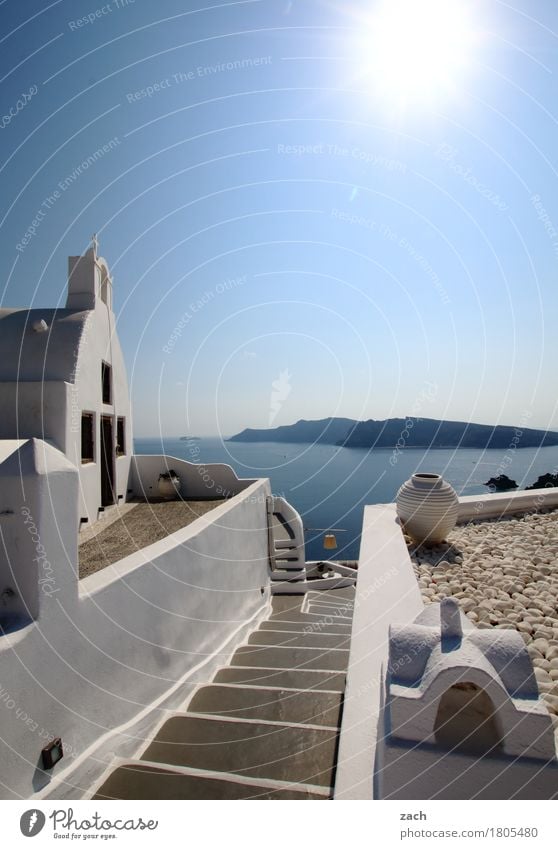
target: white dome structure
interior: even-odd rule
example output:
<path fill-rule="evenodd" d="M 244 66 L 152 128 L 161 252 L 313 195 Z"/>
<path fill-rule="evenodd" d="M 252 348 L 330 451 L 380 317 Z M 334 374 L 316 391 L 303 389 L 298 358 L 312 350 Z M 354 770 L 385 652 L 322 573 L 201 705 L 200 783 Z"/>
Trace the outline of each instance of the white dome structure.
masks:
<path fill-rule="evenodd" d="M 531 661 L 522 638 L 516 630 L 476 629 L 460 611 L 456 600 L 447 597 L 439 604 L 431 604 L 409 625 L 390 627 L 387 702 L 392 738 L 441 747 L 448 750 L 486 756 L 501 755 L 549 760 L 555 759 L 555 746 L 551 718 L 539 695 Z"/>

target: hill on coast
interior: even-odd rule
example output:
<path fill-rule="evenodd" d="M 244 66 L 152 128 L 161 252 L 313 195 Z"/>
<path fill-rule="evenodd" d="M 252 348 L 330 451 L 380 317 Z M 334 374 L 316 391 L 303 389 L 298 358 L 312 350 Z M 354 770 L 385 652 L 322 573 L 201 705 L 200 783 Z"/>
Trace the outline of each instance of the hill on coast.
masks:
<path fill-rule="evenodd" d="M 313 421 L 300 420 L 294 424 L 266 429 L 247 429 L 231 437 L 229 441 L 250 442 L 314 443 L 339 445 L 351 448 L 393 448 L 397 445 L 412 448 L 444 448 L 507 449 L 558 446 L 558 433 L 549 431 L 500 425 L 495 426 L 471 423 L 409 417 L 383 420 L 369 420 L 361 422 L 344 418 L 331 418 Z"/>
<path fill-rule="evenodd" d="M 233 436 L 227 441 L 246 442 L 272 442 L 337 444 L 344 439 L 351 430 L 359 423 L 355 420 L 346 418 L 329 418 L 315 421 L 299 420 L 296 424 L 267 429 L 245 429 L 240 433 Z"/>

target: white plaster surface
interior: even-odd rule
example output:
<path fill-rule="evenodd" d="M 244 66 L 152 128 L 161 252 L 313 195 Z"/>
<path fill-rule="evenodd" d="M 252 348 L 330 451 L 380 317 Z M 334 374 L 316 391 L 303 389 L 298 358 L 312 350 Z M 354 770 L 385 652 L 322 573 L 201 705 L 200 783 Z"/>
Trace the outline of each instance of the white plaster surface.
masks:
<path fill-rule="evenodd" d="M 335 789 L 335 799 L 374 799 L 374 771 L 379 721 L 382 717 L 381 699 L 389 646 L 389 625 L 395 618 L 411 622 L 423 608 L 423 604 L 404 540 L 397 520 L 395 505 L 369 506 L 365 508 L 354 609 L 353 627 Z"/>
<path fill-rule="evenodd" d="M 0 463 L 3 463 L 7 458 L 21 447 L 26 440 L 20 439 L 7 439 L 5 440 L 0 440 Z"/>
<path fill-rule="evenodd" d="M 126 456 L 114 456 L 116 497 L 122 502 L 126 501 L 131 453 L 133 449 L 131 413 L 125 365 L 116 332 L 116 321 L 111 306 L 109 275 L 106 262 L 90 249 L 83 257 L 70 257 L 67 309 L 2 309 L 0 313 L 0 439 L 37 438 L 52 442 L 78 468 L 80 479 L 80 517 L 92 522 L 97 519 L 101 501 L 100 426 L 101 415 L 112 416 L 115 441 L 117 416 L 126 418 Z M 95 462 L 81 464 L 81 415 L 83 411 L 95 413 Z M 101 361 L 112 366 L 112 403 L 102 402 Z M 45 332 L 36 332 L 33 326 L 42 321 L 48 326 Z M 105 303 L 102 297 L 103 285 L 108 293 Z"/>
<path fill-rule="evenodd" d="M 497 517 L 515 512 L 522 513 L 536 509 L 558 506 L 558 487 L 525 491 L 527 490 L 522 490 L 497 494 L 489 494 L 477 496 L 460 496 L 459 503 L 458 522 Z"/>
<path fill-rule="evenodd" d="M 388 629 L 391 622 L 411 623 L 418 616 L 416 626 L 430 624 L 431 611 L 423 605 L 401 531 L 395 520 L 395 505 L 366 507 L 358 574 L 353 632 L 335 792 L 335 799 L 419 799 L 434 798 L 463 799 L 472 798 L 499 799 L 511 798 L 540 799 L 551 798 L 558 793 L 556 760 L 542 761 L 549 750 L 548 719 L 540 700 L 519 697 L 516 704 L 540 722 L 544 750 L 532 751 L 536 758 L 517 758 L 506 753 L 486 760 L 485 768 L 479 771 L 478 757 L 462 753 L 448 754 L 430 743 L 389 739 L 389 722 L 385 714 L 385 677 L 388 667 Z M 501 495 L 490 495 L 460 499 L 460 520 L 502 515 L 553 506 L 558 498 L 558 490 L 546 490 Z M 479 685 L 490 686 L 485 678 L 479 673 Z M 450 682 L 439 676 L 444 690 Z M 520 726 L 516 742 L 522 743 Z M 462 620 L 464 631 L 472 627 Z"/>
<path fill-rule="evenodd" d="M 134 496 L 150 498 L 159 496 L 157 484 L 159 475 L 172 469 L 179 475 L 181 483 L 180 496 L 185 499 L 222 498 L 237 494 L 254 483 L 254 479 L 239 479 L 232 468 L 225 464 L 194 464 L 181 459 L 166 455 L 133 455 L 130 472 L 130 487 Z"/>
<path fill-rule="evenodd" d="M 79 761 L 85 751 L 112 730 L 141 717 L 194 670 L 224 664 L 242 637 L 244 626 L 270 604 L 266 502 L 270 484 L 263 479 L 177 533 L 84 580 L 77 590 L 77 473 L 62 456 L 64 470 L 45 474 L 32 506 L 39 535 L 55 568 L 55 594 L 40 599 L 38 619 L 21 631 L 0 636 L 0 759 L 3 765 L 4 784 L 0 792 L 6 798 L 28 798 L 39 792 L 48 793 L 48 783 L 74 764 L 91 776 L 95 758 L 86 767 Z M 49 776 L 39 768 L 40 749 L 54 736 L 62 736 L 67 755 Z M 17 559 L 16 572 L 25 567 L 26 556 Z M 131 745 L 126 735 L 117 739 Z M 56 504 L 56 522 L 50 511 Z"/>
<path fill-rule="evenodd" d="M 62 453 L 41 440 L 31 439 L 19 443 L 18 449 L 10 453 L 0 465 L 0 595 L 0 624 L 11 629 L 47 613 L 56 598 L 64 594 L 64 584 L 72 581 L 77 560 L 77 524 L 75 515 L 78 491 L 78 472 Z M 6 589 L 11 589 L 13 595 L 6 596 Z"/>
<path fill-rule="evenodd" d="M 555 799 L 558 791 L 558 770 L 554 764 L 542 768 L 540 760 L 532 761 L 503 756 L 480 759 L 474 755 L 444 752 L 438 747 L 415 744 L 408 746 L 387 740 L 379 752 L 377 769 L 382 781 L 382 798 L 392 800 L 414 800 L 433 799 L 456 800 L 536 800 Z"/>
<path fill-rule="evenodd" d="M 440 699 L 453 685 L 465 682 L 475 684 L 489 696 L 493 704 L 504 754 L 518 757 L 539 758 L 546 760 L 555 758 L 554 734 L 551 720 L 544 704 L 538 697 L 537 683 L 526 647 L 519 633 L 514 630 L 478 630 L 469 624 L 454 600 L 447 598 L 442 603 L 430 606 L 438 615 L 438 621 L 428 625 L 415 623 L 391 627 L 388 678 L 389 733 L 396 738 L 435 745 L 435 722 Z M 462 619 L 461 635 L 446 635 L 441 632 L 440 614 L 447 609 Z M 478 782 L 482 780 L 479 768 L 475 777 Z"/>

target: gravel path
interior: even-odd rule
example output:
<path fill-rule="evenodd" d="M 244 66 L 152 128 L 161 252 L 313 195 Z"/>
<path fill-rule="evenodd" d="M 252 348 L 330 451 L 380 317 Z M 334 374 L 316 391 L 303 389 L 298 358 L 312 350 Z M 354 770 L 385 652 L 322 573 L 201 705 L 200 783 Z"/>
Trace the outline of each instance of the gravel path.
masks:
<path fill-rule="evenodd" d="M 138 504 L 129 512 L 123 514 L 105 529 L 79 546 L 79 579 L 84 578 L 129 555 L 177 531 L 224 502 L 220 499 L 208 501 L 174 501 Z"/>
<path fill-rule="evenodd" d="M 558 509 L 495 521 L 484 521 L 457 527 L 450 535 L 447 543 L 428 549 L 414 546 L 408 541 L 411 556 L 424 603 L 436 602 L 447 596 L 455 597 L 468 617 L 478 628 L 513 628 L 521 633 L 533 663 L 540 691 L 552 716 L 558 717 Z M 558 729 L 558 719 L 554 723 Z"/>

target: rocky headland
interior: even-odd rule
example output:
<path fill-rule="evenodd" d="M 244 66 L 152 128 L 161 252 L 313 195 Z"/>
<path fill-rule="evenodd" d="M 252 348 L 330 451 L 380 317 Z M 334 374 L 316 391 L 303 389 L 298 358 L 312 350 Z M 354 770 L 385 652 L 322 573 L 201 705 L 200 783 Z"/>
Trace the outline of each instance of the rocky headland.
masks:
<path fill-rule="evenodd" d="M 330 418 L 318 420 L 301 420 L 291 425 L 283 425 L 275 428 L 259 429 L 248 428 L 228 439 L 234 442 L 265 442 L 334 444 L 348 448 L 365 448 L 369 449 L 384 448 L 443 448 L 512 449 L 558 445 L 558 433 L 544 430 L 500 425 L 487 425 L 469 422 L 446 421 L 409 416 L 405 418 L 360 421 L 344 418 Z"/>

